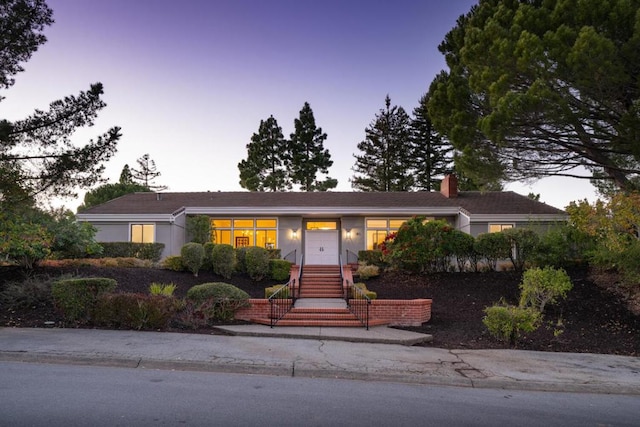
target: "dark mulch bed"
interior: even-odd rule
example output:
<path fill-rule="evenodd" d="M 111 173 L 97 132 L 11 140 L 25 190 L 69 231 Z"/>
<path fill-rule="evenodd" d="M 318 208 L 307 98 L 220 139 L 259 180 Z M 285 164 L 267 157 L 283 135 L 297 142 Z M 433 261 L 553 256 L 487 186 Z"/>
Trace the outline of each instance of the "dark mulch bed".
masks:
<path fill-rule="evenodd" d="M 444 273 L 424 275 L 410 275 L 388 272 L 366 281 L 368 289 L 378 292 L 378 298 L 399 299 L 432 298 L 432 320 L 419 327 L 405 329 L 432 334 L 434 339 L 430 346 L 453 349 L 492 349 L 509 347 L 490 336 L 482 323 L 483 309 L 503 298 L 510 303 L 517 303 L 521 275 L 514 272 L 462 273 Z M 640 317 L 629 312 L 619 297 L 592 282 L 586 269 L 569 270 L 574 286 L 565 301 L 547 308 L 543 325 L 535 332 L 524 336 L 517 345 L 518 349 L 565 352 L 583 352 L 640 356 Z M 236 285 L 255 298 L 264 298 L 264 288 L 275 283 L 271 281 L 254 282 L 244 276 L 236 275 L 229 281 L 208 272 L 201 272 L 198 277 L 185 273 L 158 269 L 81 267 L 77 268 L 39 268 L 30 274 L 55 277 L 64 274 L 115 278 L 120 292 L 147 292 L 152 282 L 177 284 L 176 296 L 183 297 L 192 285 L 208 282 L 223 281 Z M 34 306 L 23 309 L 0 304 L 0 325 L 22 327 L 43 327 L 45 320 L 62 324 L 62 319 L 48 300 Z M 22 280 L 24 273 L 14 268 L 0 267 L 0 292 L 9 282 Z M 199 333 L 215 333 L 211 330 L 200 330 Z"/>

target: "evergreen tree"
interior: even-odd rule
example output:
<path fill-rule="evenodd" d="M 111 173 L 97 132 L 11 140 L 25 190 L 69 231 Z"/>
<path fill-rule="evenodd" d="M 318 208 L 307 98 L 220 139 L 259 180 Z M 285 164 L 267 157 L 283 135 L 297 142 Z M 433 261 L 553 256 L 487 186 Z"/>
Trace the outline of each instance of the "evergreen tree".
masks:
<path fill-rule="evenodd" d="M 447 139 L 442 137 L 435 129 L 428 115 L 427 103 L 429 99 L 427 93 L 421 97 L 419 105 L 413 111 L 413 118 L 411 122 L 411 140 L 413 147 L 413 161 L 415 184 L 414 182 L 415 189 L 419 190 L 428 191 L 439 190 L 440 186 L 440 182 L 444 175 L 450 171 L 452 160 L 451 156 L 453 148 L 450 144 Z"/>
<path fill-rule="evenodd" d="M 93 125 L 99 111 L 107 105 L 101 99 L 103 84 L 96 83 L 76 96 L 69 96 L 51 103 L 48 109 L 35 111 L 29 116 L 21 120 L 11 121 L 0 118 L 0 213 L 21 204 L 28 206 L 32 204 L 40 197 L 51 195 L 66 197 L 76 195 L 76 187 L 86 187 L 100 181 L 104 163 L 115 153 L 121 130 L 115 126 L 97 138 L 81 146 L 71 143 L 71 136 L 78 128 Z M 0 4 L 0 89 L 9 89 L 14 83 L 16 74 L 24 70 L 23 65 L 46 40 L 43 30 L 53 23 L 52 11 L 43 0 L 2 0 Z"/>
<path fill-rule="evenodd" d="M 129 184 L 133 183 L 133 177 L 130 168 L 128 164 L 125 164 L 121 172 L 119 180 L 119 183 L 124 184 Z"/>
<path fill-rule="evenodd" d="M 328 169 L 333 163 L 329 151 L 323 148 L 323 143 L 327 137 L 326 133 L 323 133 L 322 129 L 316 126 L 314 115 L 309 103 L 305 102 L 299 116 L 294 122 L 295 132 L 290 135 L 289 150 L 290 159 L 289 172 L 293 184 L 300 184 L 301 191 L 324 191 L 337 187 L 337 180 L 329 177 L 322 181 L 315 179 L 318 173 L 328 174 Z"/>
<path fill-rule="evenodd" d="M 247 159 L 241 161 L 238 165 L 240 173 L 240 185 L 251 191 L 284 191 L 292 187 L 286 168 L 291 160 L 287 148 L 287 144 L 281 128 L 274 117 L 270 116 L 267 120 L 261 120 L 258 133 L 254 133 L 251 138 L 251 142 L 246 147 L 248 152 Z"/>
<path fill-rule="evenodd" d="M 150 158 L 149 154 L 144 154 L 141 158 L 137 159 L 139 169 L 130 168 L 130 175 L 133 182 L 141 185 L 153 191 L 162 191 L 167 189 L 169 187 L 162 185 L 157 185 L 153 184 L 153 180 L 161 175 L 156 166 L 154 161 Z M 125 173 L 124 169 L 122 173 Z M 126 167 L 128 170 L 128 165 Z"/>
<path fill-rule="evenodd" d="M 353 154 L 357 161 L 352 169 L 356 174 L 351 178 L 352 188 L 363 191 L 410 191 L 414 183 L 411 173 L 412 157 L 412 150 L 410 132 L 410 118 L 402 107 L 395 106 L 391 107 L 390 97 L 387 95 L 385 102 L 386 109 L 381 109 L 375 119 L 365 131 L 366 139 L 358 144 L 361 155 Z"/>

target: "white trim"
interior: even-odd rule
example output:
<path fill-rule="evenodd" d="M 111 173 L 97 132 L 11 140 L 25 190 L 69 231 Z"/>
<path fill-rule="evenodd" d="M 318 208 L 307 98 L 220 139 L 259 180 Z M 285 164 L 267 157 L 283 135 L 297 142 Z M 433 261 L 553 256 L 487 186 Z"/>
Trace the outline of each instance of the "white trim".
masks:
<path fill-rule="evenodd" d="M 173 222 L 176 218 L 172 215 L 168 214 L 78 214 L 76 219 L 80 221 L 103 222 L 169 222 Z"/>
<path fill-rule="evenodd" d="M 470 214 L 472 215 L 466 215 L 472 223 L 483 222 L 529 222 L 542 221 L 546 222 L 553 221 L 565 221 L 569 218 L 567 215 L 555 214 L 538 214 L 540 215 L 532 214 L 480 214 L 476 215 Z"/>

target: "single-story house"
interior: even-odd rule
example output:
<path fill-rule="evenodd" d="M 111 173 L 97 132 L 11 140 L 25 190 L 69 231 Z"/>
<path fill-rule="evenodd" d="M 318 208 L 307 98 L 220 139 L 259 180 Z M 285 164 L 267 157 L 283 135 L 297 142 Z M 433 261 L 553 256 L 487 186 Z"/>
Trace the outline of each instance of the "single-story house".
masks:
<path fill-rule="evenodd" d="M 163 257 L 179 254 L 182 246 L 187 242 L 186 230 L 187 216 L 206 215 L 211 218 L 216 243 L 230 244 L 235 247 L 254 246 L 280 249 L 283 257 L 299 262 L 304 253 L 304 264 L 338 264 L 341 255 L 343 261 L 352 258 L 360 250 L 376 248 L 390 232 L 397 230 L 404 221 L 413 216 L 419 215 L 434 219 L 444 219 L 457 228 L 474 236 L 507 228 L 530 226 L 546 228 L 551 225 L 566 220 L 566 212 L 511 191 L 493 192 L 458 191 L 456 176 L 445 176 L 440 192 L 196 192 L 132 193 L 91 208 L 77 215 L 78 220 L 91 222 L 98 230 L 96 237 L 98 242 L 156 242 L 165 244 Z"/>

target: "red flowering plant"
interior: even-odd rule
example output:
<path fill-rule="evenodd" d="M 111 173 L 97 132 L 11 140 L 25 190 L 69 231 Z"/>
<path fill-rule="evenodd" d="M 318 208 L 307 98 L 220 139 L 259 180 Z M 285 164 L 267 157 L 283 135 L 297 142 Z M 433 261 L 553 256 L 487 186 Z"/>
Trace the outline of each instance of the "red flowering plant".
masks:
<path fill-rule="evenodd" d="M 383 242 L 379 244 L 378 248 L 382 253 L 383 257 L 384 256 L 388 255 L 397 235 L 397 232 L 392 232 L 386 236 Z"/>

